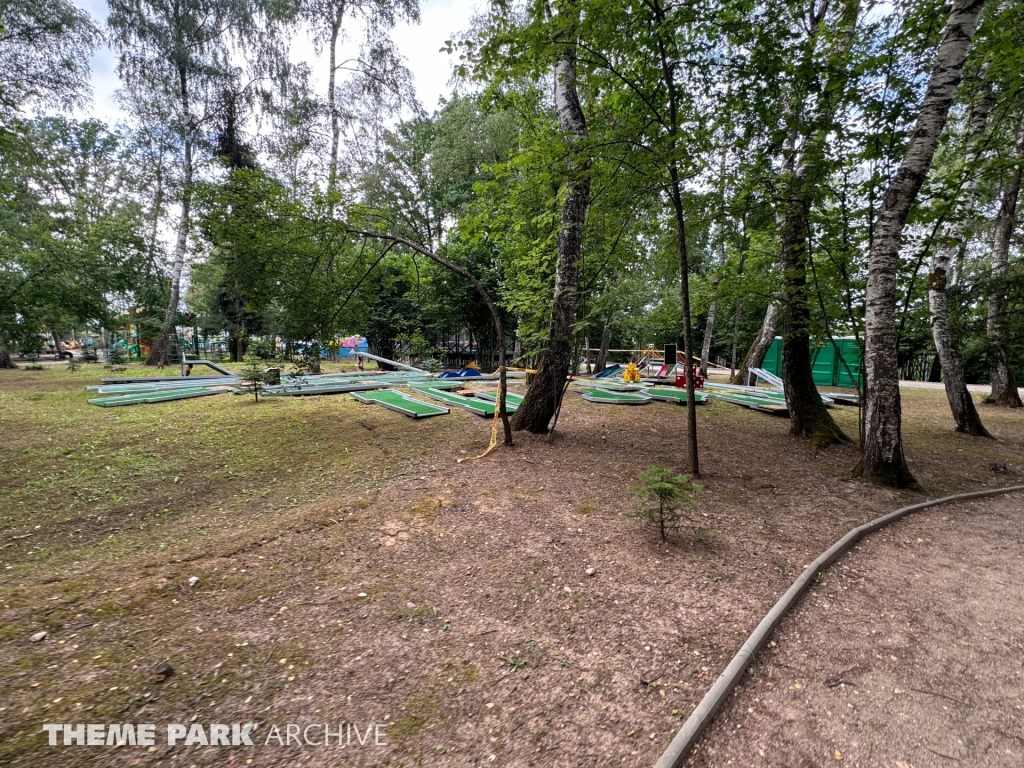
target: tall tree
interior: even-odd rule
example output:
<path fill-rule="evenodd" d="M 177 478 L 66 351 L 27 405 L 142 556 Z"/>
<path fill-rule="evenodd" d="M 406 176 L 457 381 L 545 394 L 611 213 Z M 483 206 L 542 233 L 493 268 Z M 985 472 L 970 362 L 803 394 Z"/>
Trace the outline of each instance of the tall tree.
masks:
<path fill-rule="evenodd" d="M 419 0 L 295 0 L 296 12 L 291 18 L 308 23 L 317 51 L 326 50 L 328 55 L 326 91 L 324 105 L 330 128 L 330 146 L 328 154 L 327 187 L 329 192 L 336 191 L 339 178 L 339 156 L 346 112 L 355 114 L 360 101 L 379 106 L 392 102 L 390 106 L 396 107 L 408 99 L 408 72 L 401 62 L 401 57 L 387 34 L 399 21 L 419 22 Z M 339 46 L 345 41 L 345 21 L 355 22 L 359 16 L 365 36 L 357 56 L 341 60 Z M 348 82 L 348 104 L 339 75 L 347 73 L 353 76 Z"/>
<path fill-rule="evenodd" d="M 889 184 L 877 213 L 877 220 L 871 242 L 866 295 L 864 368 L 866 376 L 864 412 L 865 432 L 859 469 L 861 475 L 874 482 L 897 487 L 916 486 L 916 481 L 906 464 L 903 448 L 896 331 L 896 286 L 901 238 L 907 218 L 928 172 L 959 83 L 984 0 L 954 0 L 913 132 L 907 144 L 902 164 Z"/>
<path fill-rule="evenodd" d="M 534 433 L 546 433 L 564 392 L 566 379 L 573 365 L 573 338 L 575 329 L 577 292 L 579 279 L 578 264 L 582 252 L 584 228 L 590 197 L 590 162 L 585 145 L 589 133 L 577 88 L 577 27 L 580 10 L 573 1 L 561 4 L 557 18 L 559 28 L 555 35 L 558 57 L 553 68 L 555 108 L 559 125 L 568 151 L 568 175 L 564 187 L 559 231 L 554 293 L 548 337 L 538 363 L 538 371 L 510 422 L 514 430 L 527 430 Z"/>
<path fill-rule="evenodd" d="M 174 330 L 181 294 L 181 281 L 187 259 L 198 146 L 202 139 L 202 128 L 216 113 L 217 99 L 235 73 L 230 63 L 230 35 L 238 42 L 248 41 L 254 29 L 254 6 L 244 0 L 109 0 L 110 12 L 108 20 L 112 41 L 119 53 L 119 74 L 129 91 L 145 92 L 171 115 L 173 128 L 180 141 L 180 212 L 170 274 L 171 289 L 159 336 L 152 346 L 146 365 L 163 365 L 169 362 L 170 338 Z"/>
<path fill-rule="evenodd" d="M 850 441 L 832 418 L 822 401 L 813 379 L 810 349 L 810 326 L 811 314 L 808 280 L 810 214 L 817 186 L 824 176 L 825 146 L 828 134 L 832 129 L 843 85 L 841 73 L 848 67 L 844 54 L 853 38 L 859 4 L 848 1 L 840 5 L 835 38 L 824 45 L 824 57 L 833 70 L 819 87 L 818 102 L 803 126 L 798 121 L 789 129 L 804 140 L 799 154 L 795 146 L 787 148 L 794 155 L 783 163 L 793 170 L 782 179 L 785 195 L 780 236 L 780 264 L 783 278 L 784 328 L 782 347 L 784 388 L 791 425 L 791 434 L 810 437 L 813 449 Z M 831 5 L 830 0 L 814 0 L 803 15 L 808 21 L 808 36 L 802 70 L 811 71 L 820 32 L 824 27 Z M 805 82 L 798 92 L 802 98 L 810 94 Z"/>
<path fill-rule="evenodd" d="M 1018 392 L 1018 383 L 1008 363 L 1006 348 L 1006 307 L 1004 282 L 1007 274 L 1010 244 L 1016 224 L 1017 205 L 1022 182 L 1022 167 L 1024 163 L 1024 111 L 1018 113 L 1015 143 L 1012 158 L 1012 165 L 1003 184 L 999 199 L 999 207 L 996 220 L 990 272 L 991 288 L 989 293 L 986 326 L 990 360 L 991 393 L 985 402 L 1012 408 L 1024 407 Z"/>
<path fill-rule="evenodd" d="M 142 211 L 135 199 L 135 183 L 130 172 L 137 158 L 121 144 L 120 137 L 96 121 L 75 122 L 61 118 L 42 118 L 20 126 L 17 143 L 6 148 L 0 168 L 0 343 L 10 339 L 31 340 L 43 325 L 62 333 L 73 325 L 109 321 L 111 297 L 126 299 L 137 286 L 145 264 Z"/>
<path fill-rule="evenodd" d="M 943 383 L 957 431 L 976 436 L 991 437 L 983 425 L 967 386 L 963 370 L 950 327 L 947 288 L 951 273 L 951 265 L 956 255 L 964 246 L 963 242 L 970 213 L 973 207 L 979 160 L 986 142 L 986 131 L 989 115 L 994 105 L 994 95 L 985 71 L 988 67 L 982 67 L 977 98 L 970 116 L 963 166 L 963 181 L 960 185 L 954 212 L 944 226 L 940 245 L 934 251 L 928 283 L 928 292 L 932 331 L 937 356 L 941 366 Z"/>

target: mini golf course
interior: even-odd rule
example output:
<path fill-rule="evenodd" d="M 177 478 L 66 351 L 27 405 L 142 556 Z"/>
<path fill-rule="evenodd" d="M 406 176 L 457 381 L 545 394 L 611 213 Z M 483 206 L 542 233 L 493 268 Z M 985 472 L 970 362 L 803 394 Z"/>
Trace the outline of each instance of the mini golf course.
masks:
<path fill-rule="evenodd" d="M 483 400 L 467 397 L 435 388 L 425 388 L 416 390 L 429 398 L 456 407 L 458 407 L 483 417 L 493 417 L 495 412 L 495 404 Z"/>
<path fill-rule="evenodd" d="M 354 398 L 366 404 L 376 404 L 410 417 L 419 419 L 448 414 L 449 409 L 438 406 L 418 400 L 395 390 L 387 389 L 381 391 L 362 393 L 351 393 Z"/>

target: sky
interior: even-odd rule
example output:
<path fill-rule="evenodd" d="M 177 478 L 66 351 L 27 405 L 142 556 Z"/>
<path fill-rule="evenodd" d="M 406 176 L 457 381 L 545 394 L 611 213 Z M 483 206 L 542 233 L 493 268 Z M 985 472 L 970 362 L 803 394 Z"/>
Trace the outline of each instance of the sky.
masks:
<path fill-rule="evenodd" d="M 392 37 L 403 54 L 413 75 L 418 98 L 429 114 L 436 109 L 440 97 L 447 96 L 450 90 L 448 86 L 453 59 L 446 53 L 438 52 L 444 42 L 454 34 L 468 27 L 470 19 L 479 4 L 476 0 L 421 0 L 421 22 L 417 25 L 401 24 L 393 30 Z M 119 85 L 116 54 L 108 47 L 100 47 L 91 60 L 93 97 L 91 108 L 82 111 L 109 123 L 125 122 L 126 116 L 117 103 L 115 93 Z M 292 58 L 296 61 L 305 61 L 311 66 L 318 94 L 326 91 L 325 59 L 318 59 L 310 40 L 296 37 L 292 42 Z M 81 7 L 86 10 L 101 27 L 105 27 L 107 15 L 106 0 L 73 0 Z"/>

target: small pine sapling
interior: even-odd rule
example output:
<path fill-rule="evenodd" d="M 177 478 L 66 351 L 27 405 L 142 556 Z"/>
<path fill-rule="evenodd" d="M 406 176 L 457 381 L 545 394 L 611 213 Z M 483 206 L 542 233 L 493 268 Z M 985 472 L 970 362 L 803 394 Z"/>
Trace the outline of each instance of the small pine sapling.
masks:
<path fill-rule="evenodd" d="M 624 513 L 625 517 L 637 518 L 647 521 L 658 529 L 662 543 L 666 540 L 669 532 L 678 529 L 687 518 L 681 511 L 681 506 L 695 503 L 690 494 L 701 490 L 703 486 L 690 483 L 688 475 L 676 475 L 669 469 L 653 465 L 639 474 L 641 485 L 631 488 L 639 503 L 635 509 Z"/>
<path fill-rule="evenodd" d="M 73 372 L 77 371 L 81 366 L 81 362 L 72 355 L 68 357 L 67 365 L 67 369 Z"/>
<path fill-rule="evenodd" d="M 244 364 L 241 374 L 240 389 L 244 392 L 253 394 L 256 402 L 258 402 L 260 392 L 262 392 L 265 379 L 264 361 L 252 354 L 246 354 L 243 360 Z"/>

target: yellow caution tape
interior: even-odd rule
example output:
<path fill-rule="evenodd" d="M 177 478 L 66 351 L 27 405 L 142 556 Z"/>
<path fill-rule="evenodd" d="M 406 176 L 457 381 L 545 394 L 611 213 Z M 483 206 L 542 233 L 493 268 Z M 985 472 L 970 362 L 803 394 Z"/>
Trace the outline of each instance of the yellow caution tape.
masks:
<path fill-rule="evenodd" d="M 478 456 L 468 457 L 461 457 L 457 459 L 457 463 L 461 463 L 481 459 L 487 456 L 497 445 L 498 426 L 500 417 L 499 409 L 499 404 L 503 401 L 507 386 L 503 388 L 502 383 L 499 377 L 499 395 L 496 401 L 494 417 L 492 421 L 491 435 L 489 444 L 486 450 Z M 512 371 L 519 372 L 523 372 L 536 375 L 537 371 L 532 369 L 505 367 L 499 367 L 496 372 L 500 374 L 503 369 L 506 372 Z"/>

